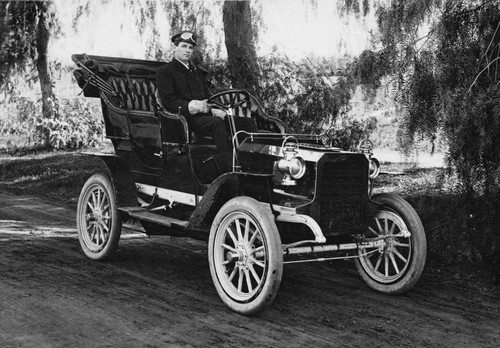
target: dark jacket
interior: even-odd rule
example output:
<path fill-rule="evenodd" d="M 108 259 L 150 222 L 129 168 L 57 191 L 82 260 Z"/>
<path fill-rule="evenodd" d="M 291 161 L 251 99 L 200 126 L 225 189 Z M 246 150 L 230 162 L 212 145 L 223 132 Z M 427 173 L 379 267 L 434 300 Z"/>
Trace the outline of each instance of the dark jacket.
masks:
<path fill-rule="evenodd" d="M 188 118 L 191 116 L 188 109 L 188 103 L 192 100 L 203 100 L 210 97 L 206 78 L 207 72 L 190 64 L 189 70 L 181 63 L 174 58 L 172 61 L 159 68 L 156 73 L 158 91 L 160 99 L 163 105 L 169 112 L 176 113 L 180 110 L 181 114 Z"/>

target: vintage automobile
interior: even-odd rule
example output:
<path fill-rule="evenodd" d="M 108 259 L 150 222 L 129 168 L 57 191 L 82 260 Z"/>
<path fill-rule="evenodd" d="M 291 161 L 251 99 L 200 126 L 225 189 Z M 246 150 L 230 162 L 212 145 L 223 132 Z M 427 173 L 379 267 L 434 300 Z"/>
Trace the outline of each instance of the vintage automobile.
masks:
<path fill-rule="evenodd" d="M 371 142 L 363 141 L 355 153 L 331 146 L 332 141 L 327 134 L 319 135 L 287 134 L 281 121 L 266 114 L 259 102 L 244 90 L 230 90 L 211 96 L 210 103 L 227 112 L 233 150 L 232 171 L 223 173 L 219 170 L 214 143 L 209 139 L 192 134 L 183 116 L 165 111 L 157 97 L 155 71 L 164 62 L 76 54 L 71 57 L 77 66 L 74 75 L 85 96 L 100 98 L 106 134 L 114 146 L 114 153 L 95 153 L 105 164 L 108 171 L 91 176 L 84 185 L 79 198 L 77 216 L 77 228 L 81 247 L 88 258 L 99 261 L 109 258 L 117 249 L 123 222 L 140 222 L 147 235 L 185 236 L 208 241 L 208 260 L 214 285 L 223 302 L 234 311 L 247 315 L 255 314 L 273 302 L 281 282 L 284 263 L 353 258 L 358 272 L 368 286 L 382 293 L 391 294 L 406 292 L 414 286 L 423 271 L 426 258 L 426 236 L 418 215 L 408 202 L 393 193 L 372 194 L 373 183 L 380 170 L 379 162 L 372 156 Z M 252 117 L 255 121 L 259 132 L 249 133 L 235 129 L 233 117 Z"/>

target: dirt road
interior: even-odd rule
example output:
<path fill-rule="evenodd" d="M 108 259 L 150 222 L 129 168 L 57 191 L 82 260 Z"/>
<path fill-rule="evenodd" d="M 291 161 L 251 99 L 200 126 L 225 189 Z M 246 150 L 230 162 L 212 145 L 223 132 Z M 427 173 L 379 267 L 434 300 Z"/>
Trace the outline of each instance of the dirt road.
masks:
<path fill-rule="evenodd" d="M 356 273 L 353 264 L 347 261 L 292 265 L 286 265 L 280 290 L 272 306 L 256 317 L 244 317 L 232 312 L 219 300 L 210 277 L 205 243 L 183 238 L 147 237 L 132 231 L 125 232 L 116 256 L 110 262 L 93 262 L 85 258 L 79 246 L 74 225 L 74 211 L 30 197 L 20 197 L 0 192 L 0 347 L 274 347 L 384 347 L 388 346 L 417 347 L 500 347 L 500 292 L 491 286 L 482 286 L 454 278 L 435 270 L 427 271 L 411 293 L 401 296 L 385 296 L 370 290 Z"/>

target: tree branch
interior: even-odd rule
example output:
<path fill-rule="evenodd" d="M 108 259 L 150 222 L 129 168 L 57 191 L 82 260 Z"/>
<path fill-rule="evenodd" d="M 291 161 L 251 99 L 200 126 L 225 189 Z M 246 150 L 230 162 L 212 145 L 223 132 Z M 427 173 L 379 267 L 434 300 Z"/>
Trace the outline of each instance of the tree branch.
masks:
<path fill-rule="evenodd" d="M 493 60 L 484 68 L 483 68 L 475 78 L 473 82 L 470 86 L 467 92 L 468 93 L 470 93 L 472 89 L 472 88 L 475 84 L 481 75 L 484 71 L 489 70 L 489 67 L 496 61 L 500 60 L 500 56 Z"/>

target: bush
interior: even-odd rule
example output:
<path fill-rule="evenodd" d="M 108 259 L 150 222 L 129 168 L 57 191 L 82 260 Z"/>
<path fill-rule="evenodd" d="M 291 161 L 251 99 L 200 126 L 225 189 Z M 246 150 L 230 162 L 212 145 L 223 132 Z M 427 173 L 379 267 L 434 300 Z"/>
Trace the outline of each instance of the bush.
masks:
<path fill-rule="evenodd" d="M 0 127 L 0 134 L 10 134 L 28 137 L 30 145 L 43 148 L 72 150 L 87 147 L 97 147 L 102 145 L 104 141 L 104 128 L 101 110 L 99 105 L 93 104 L 83 98 L 68 99 L 62 100 L 52 99 L 52 112 L 49 118 L 43 117 L 41 110 L 41 100 L 36 101 L 26 98 L 19 98 L 15 105 L 8 105 L 9 117 L 4 119 Z"/>
<path fill-rule="evenodd" d="M 287 125 L 287 132 L 292 133 L 321 134 L 327 131 L 334 136 L 334 145 L 347 149 L 351 148 L 370 133 L 376 126 L 372 119 L 354 118 L 349 114 L 350 107 L 349 103 L 351 99 L 354 87 L 349 66 L 342 69 L 336 69 L 336 62 L 328 60 L 304 60 L 298 63 L 292 61 L 286 56 L 275 53 L 259 59 L 261 74 L 259 79 L 261 83 L 260 95 L 256 96 L 268 114 L 281 120 Z M 226 62 L 213 62 L 212 68 L 211 85 L 213 91 L 221 91 L 232 87 L 228 79 L 229 71 Z"/>

